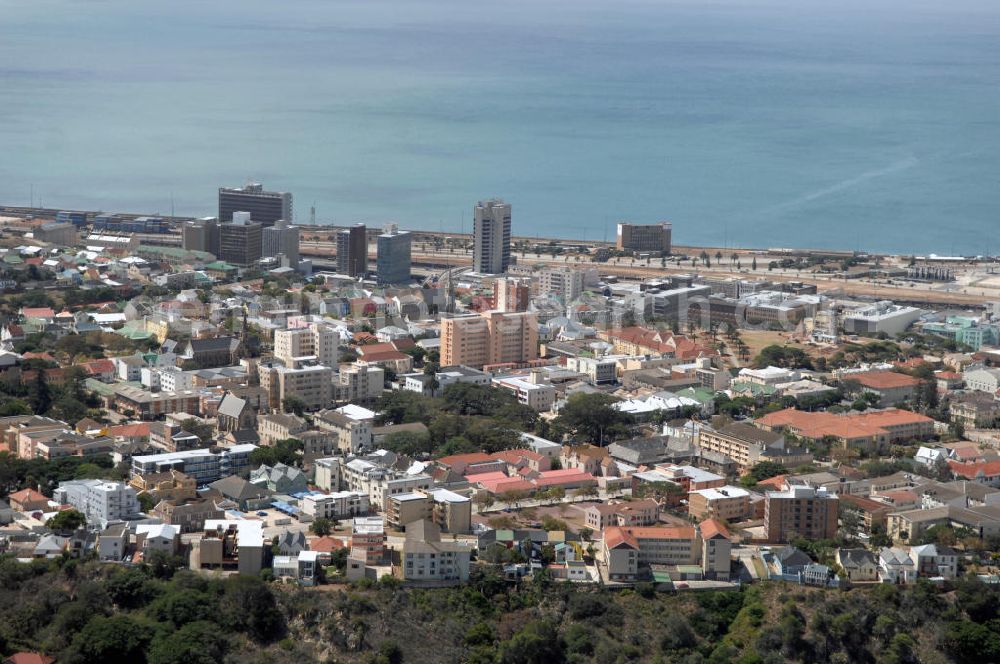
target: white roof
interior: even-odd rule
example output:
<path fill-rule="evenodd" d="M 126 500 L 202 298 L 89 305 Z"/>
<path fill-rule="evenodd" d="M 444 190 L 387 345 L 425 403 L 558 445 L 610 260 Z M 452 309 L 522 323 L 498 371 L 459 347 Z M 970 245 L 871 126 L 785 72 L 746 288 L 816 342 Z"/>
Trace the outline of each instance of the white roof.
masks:
<path fill-rule="evenodd" d="M 176 526 L 167 524 L 139 524 L 136 529 L 136 534 L 146 534 L 148 538 L 157 538 L 174 539 L 178 533 L 178 529 Z"/>
<path fill-rule="evenodd" d="M 750 492 L 742 488 L 729 485 L 722 487 L 696 490 L 690 493 L 696 493 L 710 500 L 715 500 L 729 498 L 741 498 L 750 496 Z"/>
<path fill-rule="evenodd" d="M 336 409 L 336 412 L 340 413 L 352 419 L 359 420 L 368 419 L 372 419 L 376 416 L 375 412 L 363 407 L 353 404 L 348 404 Z"/>
<path fill-rule="evenodd" d="M 204 528 L 205 532 L 220 530 L 236 529 L 238 533 L 238 545 L 243 546 L 258 547 L 263 545 L 263 522 L 249 519 L 231 520 L 220 519 L 218 520 L 206 520 Z"/>

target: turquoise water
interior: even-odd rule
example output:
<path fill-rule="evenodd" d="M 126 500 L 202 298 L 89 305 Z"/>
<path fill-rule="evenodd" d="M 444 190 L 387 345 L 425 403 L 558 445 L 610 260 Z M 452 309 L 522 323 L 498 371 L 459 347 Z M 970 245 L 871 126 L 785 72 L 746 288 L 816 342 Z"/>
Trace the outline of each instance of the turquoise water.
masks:
<path fill-rule="evenodd" d="M 675 242 L 769 247 L 798 246 L 975 253 L 988 250 L 1000 220 L 1000 2 L 748 0 L 682 1 L 509 0 L 502 2 L 407 0 L 176 1 L 165 3 L 82 0 L 0 0 L 0 202 L 27 205 L 32 192 L 45 206 L 170 213 L 214 214 L 216 187 L 254 180 L 294 193 L 297 219 L 306 223 L 313 201 L 319 222 L 396 221 L 410 228 L 469 230 L 473 202 L 498 195 L 512 202 L 515 233 L 600 239 L 613 236 L 616 220 L 673 220 Z"/>

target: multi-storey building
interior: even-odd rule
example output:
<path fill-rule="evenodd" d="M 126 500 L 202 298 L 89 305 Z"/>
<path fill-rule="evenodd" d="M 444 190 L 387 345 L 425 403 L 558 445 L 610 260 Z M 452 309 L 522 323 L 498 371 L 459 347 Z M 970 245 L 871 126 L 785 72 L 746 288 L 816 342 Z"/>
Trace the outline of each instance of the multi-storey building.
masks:
<path fill-rule="evenodd" d="M 220 234 L 218 220 L 214 217 L 207 217 L 185 223 L 182 228 L 182 246 L 184 250 L 206 252 L 218 257 L 220 252 L 219 244 Z"/>
<path fill-rule="evenodd" d="M 532 313 L 505 313 L 498 311 L 489 311 L 479 315 L 465 315 L 442 319 L 441 328 L 441 361 L 444 366 L 463 365 L 479 369 L 489 365 L 524 365 L 538 357 L 538 340 L 537 317 Z"/>
<path fill-rule="evenodd" d="M 837 535 L 839 498 L 825 489 L 808 486 L 792 485 L 783 491 L 767 492 L 765 500 L 765 529 L 767 541 L 776 543 L 787 542 L 797 537 L 813 540 L 833 539 Z"/>
<path fill-rule="evenodd" d="M 292 366 L 297 359 L 308 357 L 314 357 L 318 363 L 328 367 L 335 367 L 338 359 L 339 333 L 334 329 L 321 323 L 311 323 L 308 327 L 279 330 L 274 331 L 274 357 L 280 360 L 287 366 Z"/>
<path fill-rule="evenodd" d="M 290 267 L 296 268 L 299 262 L 300 240 L 300 232 L 298 226 L 291 226 L 287 220 L 283 218 L 270 227 L 264 226 L 262 233 L 262 257 L 276 257 L 280 254 L 286 258 Z"/>
<path fill-rule="evenodd" d="M 336 235 L 337 257 L 337 268 L 339 273 L 353 277 L 363 276 L 367 273 L 368 251 L 366 226 L 362 224 L 357 224 L 351 228 L 339 231 Z"/>
<path fill-rule="evenodd" d="M 277 410 L 283 409 L 286 399 L 293 398 L 301 400 L 307 410 L 317 410 L 328 406 L 332 402 L 333 382 L 333 371 L 330 367 L 316 363 L 295 361 L 292 366 L 260 365 L 258 371 L 261 388 L 267 392 L 270 408 Z"/>
<path fill-rule="evenodd" d="M 638 225 L 624 222 L 617 225 L 617 248 L 624 251 L 647 252 L 655 252 L 665 254 L 671 253 L 671 244 L 672 224 L 667 222 L 645 225 Z"/>
<path fill-rule="evenodd" d="M 584 285 L 584 275 L 583 271 L 565 267 L 543 269 L 537 273 L 539 294 L 552 295 L 563 298 L 565 302 L 570 302 L 579 298 L 583 291 Z"/>
<path fill-rule="evenodd" d="M 369 498 L 365 493 L 354 491 L 342 491 L 327 494 L 311 493 L 302 499 L 302 508 L 304 512 L 315 518 L 340 519 L 366 515 L 370 510 Z"/>
<path fill-rule="evenodd" d="M 380 366 L 358 363 L 350 365 L 342 365 L 338 373 L 334 387 L 334 394 L 336 402 L 368 403 L 377 399 L 384 390 L 385 370 Z"/>
<path fill-rule="evenodd" d="M 693 517 L 699 519 L 715 518 L 731 522 L 740 521 L 750 516 L 750 493 L 745 489 L 733 486 L 724 486 L 719 488 L 701 489 L 690 492 L 688 496 L 688 512 Z"/>
<path fill-rule="evenodd" d="M 221 224 L 219 236 L 219 259 L 238 267 L 252 267 L 259 261 L 262 255 L 262 224 L 251 220 L 250 214 L 243 212 L 235 212 L 230 222 Z"/>
<path fill-rule="evenodd" d="M 262 185 L 258 183 L 250 183 L 240 188 L 219 188 L 219 221 L 226 222 L 232 220 L 234 215 L 237 211 L 244 211 L 249 212 L 253 219 L 263 226 L 272 226 L 280 219 L 293 221 L 293 202 L 291 193 L 264 191 Z"/>
<path fill-rule="evenodd" d="M 61 483 L 54 493 L 54 500 L 59 503 L 71 505 L 87 517 L 87 522 L 105 525 L 110 521 L 123 520 L 140 512 L 140 508 L 136 492 L 131 486 L 121 483 L 95 479 L 66 481 Z"/>
<path fill-rule="evenodd" d="M 513 277 L 504 277 L 493 280 L 493 298 L 495 309 L 506 313 L 526 311 L 530 303 L 531 289 L 526 279 Z"/>
<path fill-rule="evenodd" d="M 353 404 L 349 404 L 333 410 L 325 410 L 317 414 L 315 420 L 316 424 L 320 429 L 332 432 L 337 437 L 339 449 L 346 453 L 357 453 L 362 450 L 370 447 L 372 439 L 372 429 L 374 422 L 375 412 Z"/>
<path fill-rule="evenodd" d="M 389 224 L 383 233 L 377 236 L 376 278 L 380 285 L 406 284 L 411 282 L 411 234 L 405 231 L 399 231 L 395 224 Z"/>
<path fill-rule="evenodd" d="M 385 553 L 385 531 L 384 522 L 381 517 L 355 517 L 352 522 L 351 549 L 351 557 L 365 560 L 365 564 L 373 564 L 381 561 Z"/>
<path fill-rule="evenodd" d="M 433 521 L 443 531 L 454 533 L 467 533 L 471 531 L 471 500 L 467 497 L 445 489 L 435 489 L 433 490 L 423 490 L 388 496 L 386 510 L 386 521 L 397 528 L 405 528 L 408 524 L 425 519 Z"/>
<path fill-rule="evenodd" d="M 760 460 L 762 454 L 770 447 L 783 447 L 785 443 L 783 434 L 765 431 L 744 423 L 736 422 L 714 429 L 706 427 L 700 431 L 698 444 L 701 450 L 725 455 L 738 464 L 742 472 L 746 471 Z"/>
<path fill-rule="evenodd" d="M 499 199 L 492 199 L 478 202 L 474 209 L 474 241 L 473 268 L 476 273 L 485 274 L 501 274 L 506 271 L 510 263 L 511 225 L 511 205 Z"/>
<path fill-rule="evenodd" d="M 697 529 L 693 526 L 665 527 L 641 527 L 631 528 L 612 526 L 604 529 L 602 541 L 602 559 L 607 568 L 609 579 L 613 581 L 632 581 L 638 577 L 640 567 L 647 567 L 651 565 L 694 565 L 700 563 L 701 541 Z"/>
<path fill-rule="evenodd" d="M 420 520 L 408 525 L 400 556 L 400 566 L 394 570 L 396 576 L 408 582 L 460 583 L 468 580 L 471 556 L 471 546 L 454 541 L 442 542 L 440 527 L 431 520 Z"/>
<path fill-rule="evenodd" d="M 258 447 L 253 444 L 240 444 L 225 448 L 188 450 L 154 455 L 141 455 L 132 457 L 132 465 L 131 472 L 132 476 L 167 472 L 173 469 L 182 472 L 196 480 L 201 486 L 230 475 L 248 476 L 250 471 L 250 453 Z"/>

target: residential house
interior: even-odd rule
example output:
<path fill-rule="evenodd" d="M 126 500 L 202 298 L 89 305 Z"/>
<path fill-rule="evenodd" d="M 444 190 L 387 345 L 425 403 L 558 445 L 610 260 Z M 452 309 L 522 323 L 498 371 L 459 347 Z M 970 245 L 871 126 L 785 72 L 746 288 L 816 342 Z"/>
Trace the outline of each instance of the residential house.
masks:
<path fill-rule="evenodd" d="M 898 584 L 910 583 L 915 581 L 917 572 L 916 566 L 907 549 L 898 547 L 883 547 L 879 555 L 879 579 L 883 582 Z"/>
<path fill-rule="evenodd" d="M 853 582 L 873 582 L 878 580 L 879 566 L 878 556 L 868 550 L 860 549 L 837 549 L 836 560 L 847 580 Z"/>
<path fill-rule="evenodd" d="M 265 464 L 250 473 L 250 484 L 267 489 L 273 493 L 284 494 L 292 494 L 307 490 L 307 479 L 302 470 L 279 462 L 272 467 Z"/>
<path fill-rule="evenodd" d="M 233 475 L 214 481 L 208 485 L 210 489 L 216 492 L 222 497 L 235 503 L 240 510 L 247 511 L 258 510 L 270 505 L 272 492 L 265 486 L 254 484 L 241 477 Z"/>

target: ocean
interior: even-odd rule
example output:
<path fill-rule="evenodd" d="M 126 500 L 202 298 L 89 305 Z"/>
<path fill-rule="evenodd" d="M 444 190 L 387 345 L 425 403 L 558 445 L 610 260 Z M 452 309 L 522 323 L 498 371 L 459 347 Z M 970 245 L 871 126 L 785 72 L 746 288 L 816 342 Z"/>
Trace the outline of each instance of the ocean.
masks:
<path fill-rule="evenodd" d="M 673 221 L 675 244 L 757 247 L 803 247 L 971 254 L 1000 251 L 1000 2 L 991 1 L 635 0 L 285 0 L 136 2 L 121 0 L 0 0 L 0 203 L 202 216 L 215 214 L 217 188 L 253 180 L 294 194 L 296 221 L 336 224 L 398 222 L 403 228 L 469 232 L 474 202 L 496 195 L 512 203 L 514 234 L 613 240 L 616 221 Z"/>

